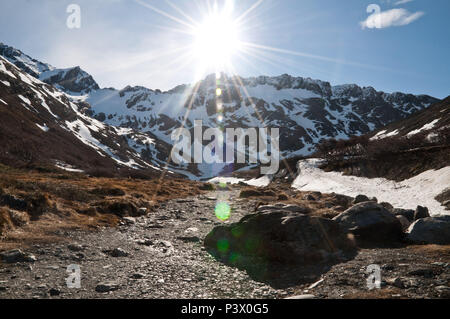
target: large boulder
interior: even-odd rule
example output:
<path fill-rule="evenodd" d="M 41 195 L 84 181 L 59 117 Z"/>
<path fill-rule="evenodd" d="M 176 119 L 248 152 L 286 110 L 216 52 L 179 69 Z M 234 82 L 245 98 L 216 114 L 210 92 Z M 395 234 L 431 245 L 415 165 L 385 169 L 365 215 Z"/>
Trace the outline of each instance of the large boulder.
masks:
<path fill-rule="evenodd" d="M 356 205 L 337 216 L 333 220 L 339 223 L 340 226 L 346 231 L 353 234 L 359 244 L 368 244 L 377 243 L 390 244 L 401 239 L 403 236 L 402 226 L 399 220 L 394 215 L 379 204 L 372 202 L 365 202 Z"/>
<path fill-rule="evenodd" d="M 431 217 L 420 219 L 413 223 L 409 228 L 407 232 L 407 239 L 411 242 L 419 244 L 425 244 L 450 245 L 450 218 L 449 214 L 444 216 Z"/>
<path fill-rule="evenodd" d="M 240 222 L 227 226 L 218 226 L 209 233 L 205 239 L 204 244 L 213 255 L 226 263 L 237 264 L 253 258 L 261 259 L 270 263 L 295 264 L 314 264 L 336 260 L 345 256 L 345 252 L 354 252 L 355 248 L 352 242 L 336 222 L 328 219 L 290 212 L 284 211 L 266 211 L 246 216 Z"/>

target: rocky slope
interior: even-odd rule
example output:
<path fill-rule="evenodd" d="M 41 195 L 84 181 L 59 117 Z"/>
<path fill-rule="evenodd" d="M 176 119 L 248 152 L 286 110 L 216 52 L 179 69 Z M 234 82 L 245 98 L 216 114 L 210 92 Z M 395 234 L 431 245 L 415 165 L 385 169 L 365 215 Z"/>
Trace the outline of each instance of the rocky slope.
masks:
<path fill-rule="evenodd" d="M 141 152 L 146 152 L 157 160 L 157 148 L 166 146 L 138 132 L 128 129 L 112 127 L 89 117 L 81 112 L 82 105 L 78 105 L 69 100 L 67 96 L 52 86 L 44 83 L 26 73 L 0 56 L 0 159 L 2 163 L 14 166 L 44 164 L 56 166 L 66 170 L 79 171 L 101 169 L 115 171 L 122 169 L 144 169 L 155 173 L 161 170 L 141 157 Z"/>

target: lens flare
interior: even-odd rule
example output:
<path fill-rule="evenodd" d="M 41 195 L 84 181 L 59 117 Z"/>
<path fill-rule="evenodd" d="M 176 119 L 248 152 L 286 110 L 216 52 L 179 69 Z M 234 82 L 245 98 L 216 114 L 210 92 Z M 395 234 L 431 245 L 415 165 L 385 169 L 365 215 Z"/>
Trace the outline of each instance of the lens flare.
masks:
<path fill-rule="evenodd" d="M 231 215 L 231 210 L 230 206 L 227 203 L 221 202 L 217 204 L 215 208 L 215 214 L 218 219 L 222 221 L 225 221 L 229 219 Z"/>
<path fill-rule="evenodd" d="M 217 250 L 222 253 L 227 253 L 229 249 L 230 245 L 228 240 L 226 239 L 221 239 L 223 240 L 218 240 L 217 245 Z"/>

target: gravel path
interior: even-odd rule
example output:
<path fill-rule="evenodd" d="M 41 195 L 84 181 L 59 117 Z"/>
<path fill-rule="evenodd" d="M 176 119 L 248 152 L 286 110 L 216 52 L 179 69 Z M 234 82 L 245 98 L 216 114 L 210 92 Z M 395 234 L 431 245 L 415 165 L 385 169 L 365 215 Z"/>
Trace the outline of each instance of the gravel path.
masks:
<path fill-rule="evenodd" d="M 448 255 L 440 258 L 431 258 L 407 249 L 362 250 L 354 260 L 334 266 L 321 276 L 302 283 L 276 290 L 268 284 L 255 281 L 244 271 L 224 265 L 213 258 L 203 249 L 202 241 L 215 225 L 221 224 L 214 212 L 217 201 L 229 202 L 233 212 L 227 223 L 235 222 L 255 209 L 256 201 L 238 198 L 239 190 L 234 188 L 232 191 L 214 192 L 194 198 L 169 201 L 148 216 L 127 220 L 125 224 L 115 228 L 106 228 L 98 232 L 77 232 L 61 233 L 66 241 L 53 244 L 36 246 L 27 251 L 38 259 L 33 263 L 0 264 L 0 298 L 189 298 L 283 298 L 300 294 L 311 293 L 320 298 L 340 298 L 367 293 L 365 269 L 369 264 L 378 263 L 383 267 L 384 285 L 392 278 L 407 276 L 404 288 L 389 286 L 385 298 L 406 297 L 410 298 L 431 297 L 445 297 L 445 287 L 450 286 L 449 261 Z M 68 288 L 66 284 L 67 268 L 71 264 L 79 265 L 81 270 L 81 288 Z M 323 278 L 314 288 L 307 289 L 311 283 Z M 415 269 L 424 271 L 411 275 Z"/>

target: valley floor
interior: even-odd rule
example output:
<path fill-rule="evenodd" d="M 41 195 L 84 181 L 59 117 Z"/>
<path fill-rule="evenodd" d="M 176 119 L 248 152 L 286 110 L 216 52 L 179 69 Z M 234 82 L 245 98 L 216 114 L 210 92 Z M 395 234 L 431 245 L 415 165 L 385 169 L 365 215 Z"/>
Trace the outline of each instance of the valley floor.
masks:
<path fill-rule="evenodd" d="M 215 215 L 216 202 L 221 201 L 229 203 L 232 209 L 231 217 L 226 223 L 236 222 L 250 212 L 254 211 L 258 203 L 265 200 L 260 198 L 244 199 L 239 198 L 240 186 L 232 186 L 228 190 L 213 192 L 192 196 L 187 199 L 173 199 L 161 204 L 148 215 L 128 220 L 117 227 L 104 227 L 97 231 L 62 230 L 54 234 L 63 239 L 53 243 L 43 243 L 23 248 L 27 252 L 31 253 L 38 259 L 33 263 L 0 264 L 0 298 L 228 298 L 283 298 L 304 294 L 312 294 L 319 298 L 450 298 L 450 292 L 445 287 L 450 287 L 450 246 L 415 246 L 384 249 L 362 249 L 353 260 L 322 269 L 314 269 L 311 273 L 299 277 L 297 269 L 281 270 L 271 278 L 262 282 L 254 278 L 245 271 L 227 266 L 214 259 L 203 247 L 203 239 L 212 228 L 221 223 Z M 372 264 L 378 264 L 382 269 L 382 289 L 369 291 L 366 285 L 366 268 Z M 81 266 L 81 289 L 70 289 L 66 287 L 67 267 L 72 264 Z M 308 288 L 318 280 L 322 280 L 313 288 Z M 288 184 L 284 191 L 289 192 Z"/>

